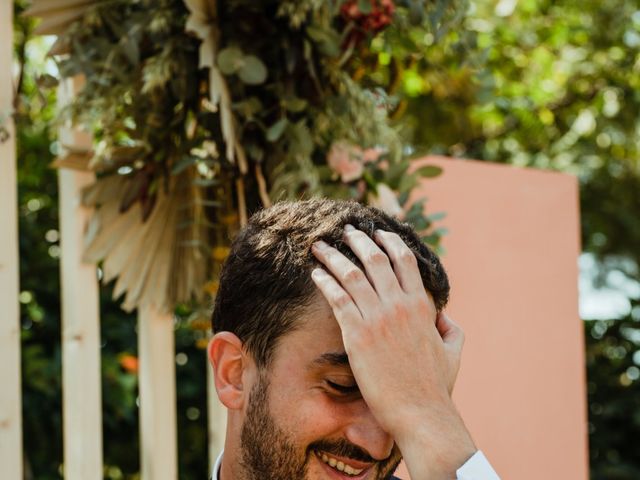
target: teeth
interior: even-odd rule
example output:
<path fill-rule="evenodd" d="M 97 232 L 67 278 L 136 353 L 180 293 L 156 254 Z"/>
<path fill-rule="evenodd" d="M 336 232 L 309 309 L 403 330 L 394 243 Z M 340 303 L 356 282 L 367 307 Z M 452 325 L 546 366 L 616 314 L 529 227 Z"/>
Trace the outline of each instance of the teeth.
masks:
<path fill-rule="evenodd" d="M 325 463 L 336 469 L 349 475 L 357 475 L 361 473 L 364 469 L 357 469 L 350 466 L 346 464 L 331 457 L 324 453 L 316 452 L 318 457 Z"/>

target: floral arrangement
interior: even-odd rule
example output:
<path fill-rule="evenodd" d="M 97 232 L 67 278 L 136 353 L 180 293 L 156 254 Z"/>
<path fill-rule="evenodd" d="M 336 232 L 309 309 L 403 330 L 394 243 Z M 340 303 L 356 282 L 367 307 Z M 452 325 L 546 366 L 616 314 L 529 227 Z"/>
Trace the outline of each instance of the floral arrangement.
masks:
<path fill-rule="evenodd" d="M 420 176 L 435 177 L 441 170 L 433 165 L 412 171 L 396 123 L 403 106 L 392 96 L 403 62 L 412 62 L 410 50 L 386 63 L 379 60 L 405 37 L 434 34 L 451 25 L 462 6 L 455 0 L 154 0 L 35 0 L 31 13 L 44 18 L 42 32 L 59 35 L 51 53 L 58 59 L 60 80 L 82 75 L 85 84 L 62 116 L 94 134 L 94 149 L 80 153 L 68 147 L 56 164 L 77 167 L 79 154 L 84 160 L 83 167 L 96 172 L 96 183 L 85 192 L 85 204 L 95 207 L 94 219 L 87 232 L 86 260 L 102 262 L 106 281 L 117 279 L 114 295 L 126 294 L 123 306 L 128 310 L 148 303 L 169 311 L 179 302 L 202 301 L 206 293 L 215 296 L 217 272 L 236 230 L 245 223 L 251 212 L 276 200 L 321 195 L 367 202 L 413 224 L 430 244 L 437 247 L 441 232 L 430 228 L 434 218 L 424 214 L 424 199 L 413 200 L 410 195 Z M 79 14 L 61 15 L 65 8 Z"/>

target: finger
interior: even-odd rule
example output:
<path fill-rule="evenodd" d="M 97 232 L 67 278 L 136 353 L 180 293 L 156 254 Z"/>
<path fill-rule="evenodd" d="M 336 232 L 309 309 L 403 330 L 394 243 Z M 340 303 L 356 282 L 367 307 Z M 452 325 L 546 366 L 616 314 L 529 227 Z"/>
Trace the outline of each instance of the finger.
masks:
<path fill-rule="evenodd" d="M 362 318 L 361 314 L 359 310 L 348 293 L 342 288 L 335 278 L 321 268 L 315 268 L 311 274 L 312 280 L 323 296 L 331 308 L 336 319 L 342 330 L 350 324 Z"/>
<path fill-rule="evenodd" d="M 461 352 L 464 342 L 464 333 L 461 328 L 443 312 L 440 312 L 437 316 L 436 323 L 436 327 L 445 345 L 457 352 Z"/>
<path fill-rule="evenodd" d="M 312 251 L 315 256 L 329 271 L 342 287 L 351 297 L 360 311 L 363 315 L 378 308 L 380 302 L 377 294 L 373 287 L 362 270 L 355 265 L 339 251 L 322 241 L 319 241 L 313 244 Z"/>
<path fill-rule="evenodd" d="M 396 233 L 389 232 L 381 230 L 377 230 L 374 235 L 376 242 L 383 247 L 387 255 L 392 263 L 395 274 L 398 279 L 403 290 L 408 293 L 424 292 L 425 288 L 422 281 L 418 267 L 416 256 L 413 252 Z"/>
<path fill-rule="evenodd" d="M 368 235 L 350 225 L 345 225 L 345 230 L 344 239 L 346 243 L 362 263 L 365 268 L 368 277 L 379 295 L 398 294 L 403 293 L 398 280 L 392 268 L 388 257 Z"/>

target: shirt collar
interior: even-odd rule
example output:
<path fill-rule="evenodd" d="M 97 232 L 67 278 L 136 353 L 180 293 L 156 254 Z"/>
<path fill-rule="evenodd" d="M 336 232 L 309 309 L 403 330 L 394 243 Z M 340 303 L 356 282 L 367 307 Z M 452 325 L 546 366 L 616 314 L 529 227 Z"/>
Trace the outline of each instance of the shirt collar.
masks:
<path fill-rule="evenodd" d="M 214 465 L 213 469 L 212 480 L 219 480 L 220 478 L 220 471 L 222 459 L 224 451 L 223 449 L 219 455 Z"/>

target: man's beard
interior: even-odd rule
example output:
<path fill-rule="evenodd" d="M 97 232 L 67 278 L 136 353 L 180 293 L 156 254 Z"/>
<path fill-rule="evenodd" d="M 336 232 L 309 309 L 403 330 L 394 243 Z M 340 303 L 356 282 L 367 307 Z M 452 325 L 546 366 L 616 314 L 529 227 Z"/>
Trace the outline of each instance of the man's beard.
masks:
<path fill-rule="evenodd" d="M 308 445 L 303 456 L 292 440 L 276 423 L 269 411 L 268 402 L 269 381 L 265 374 L 260 374 L 258 381 L 250 393 L 246 416 L 241 433 L 241 460 L 244 480 L 306 480 L 309 461 L 314 450 L 365 462 L 376 462 L 372 468 L 377 468 L 376 480 L 390 479 L 402 458 L 396 445 L 388 459 L 378 462 L 369 455 L 361 448 L 343 439 L 335 440 L 320 440 Z"/>

